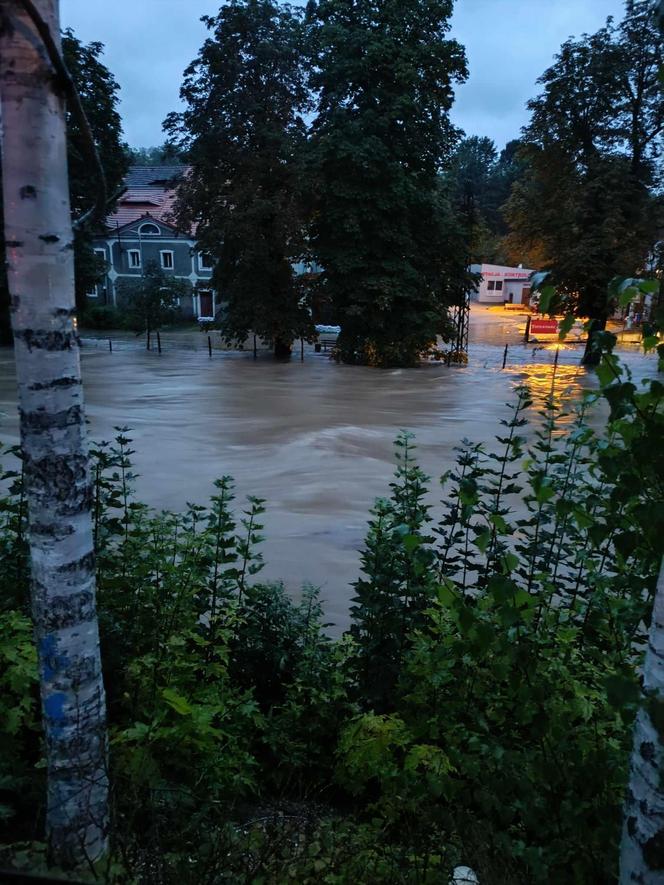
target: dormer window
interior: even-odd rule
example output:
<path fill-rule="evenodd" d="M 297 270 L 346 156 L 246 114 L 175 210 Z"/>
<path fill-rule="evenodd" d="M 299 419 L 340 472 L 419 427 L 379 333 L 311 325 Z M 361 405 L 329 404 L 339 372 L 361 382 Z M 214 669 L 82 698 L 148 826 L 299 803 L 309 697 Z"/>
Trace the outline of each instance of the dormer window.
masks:
<path fill-rule="evenodd" d="M 147 222 L 142 224 L 139 228 L 139 234 L 143 236 L 158 236 L 161 232 L 159 227 L 155 223 Z"/>
<path fill-rule="evenodd" d="M 199 265 L 201 270 L 213 270 L 213 260 L 210 254 L 205 252 L 199 252 Z"/>

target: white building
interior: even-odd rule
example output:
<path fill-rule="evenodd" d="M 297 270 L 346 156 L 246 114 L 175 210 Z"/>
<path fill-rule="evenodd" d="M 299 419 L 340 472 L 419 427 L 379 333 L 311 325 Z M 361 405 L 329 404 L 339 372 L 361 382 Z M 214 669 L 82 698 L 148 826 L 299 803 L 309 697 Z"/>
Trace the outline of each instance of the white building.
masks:
<path fill-rule="evenodd" d="M 474 296 L 474 300 L 484 304 L 499 304 L 508 303 L 528 305 L 531 293 L 530 280 L 531 275 L 534 271 L 520 266 L 516 268 L 490 264 L 475 264 L 471 266 L 471 272 L 482 275 L 478 290 Z"/>

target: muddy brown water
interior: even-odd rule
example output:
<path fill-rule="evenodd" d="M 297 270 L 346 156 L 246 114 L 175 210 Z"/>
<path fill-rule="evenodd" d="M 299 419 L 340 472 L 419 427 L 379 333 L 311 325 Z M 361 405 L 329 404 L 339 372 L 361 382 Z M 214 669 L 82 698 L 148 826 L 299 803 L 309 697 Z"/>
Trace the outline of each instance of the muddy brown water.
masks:
<path fill-rule="evenodd" d="M 91 438 L 110 439 L 119 424 L 132 428 L 137 497 L 155 507 L 182 510 L 186 502 L 204 503 L 213 492 L 212 480 L 226 473 L 235 477 L 238 505 L 249 494 L 267 498 L 264 578 L 281 579 L 295 595 L 305 581 L 321 587 L 327 617 L 338 631 L 347 625 L 352 582 L 359 574 L 359 554 L 371 505 L 376 497 L 388 494 L 394 465 L 393 442 L 402 427 L 415 433 L 420 464 L 431 477 L 438 477 L 454 463 L 454 449 L 465 436 L 475 441 L 490 441 L 500 428 L 515 386 L 526 381 L 541 393 L 550 388 L 554 353 L 521 346 L 515 319 L 509 318 L 474 325 L 469 367 L 428 366 L 415 370 L 377 370 L 339 365 L 307 349 L 304 363 L 276 364 L 265 354 L 255 363 L 248 353 L 215 352 L 209 360 L 204 336 L 164 336 L 164 354 L 149 353 L 129 341 L 124 351 L 120 342 L 112 354 L 100 342 L 89 342 L 83 347 L 82 366 Z M 11 351 L 0 351 L 0 440 L 8 444 L 18 441 L 15 382 Z M 573 394 L 596 383 L 578 365 L 579 349 L 561 352 L 556 386 Z M 645 358 L 632 353 L 626 357 L 641 375 L 653 366 Z M 512 342 L 507 370 L 501 371 L 504 341 Z"/>

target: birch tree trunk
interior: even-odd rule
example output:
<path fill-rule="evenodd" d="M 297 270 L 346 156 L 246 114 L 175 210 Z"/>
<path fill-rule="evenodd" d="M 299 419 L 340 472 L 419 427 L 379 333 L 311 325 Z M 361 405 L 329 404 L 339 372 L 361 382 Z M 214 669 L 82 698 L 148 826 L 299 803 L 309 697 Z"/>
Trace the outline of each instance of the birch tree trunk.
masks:
<path fill-rule="evenodd" d="M 643 684 L 646 702 L 641 708 L 636 719 L 628 789 L 625 807 L 620 869 L 620 885 L 635 883 L 643 885 L 662 885 L 664 881 L 664 561 L 660 571 L 643 671 Z"/>
<path fill-rule="evenodd" d="M 105 697 L 102 679 L 95 597 L 95 578 L 91 515 L 91 490 L 85 432 L 78 342 L 74 322 L 73 239 L 69 206 L 64 101 L 37 31 L 17 0 L 0 0 L 0 98 L 2 110 L 3 199 L 9 286 L 19 394 L 20 420 L 28 507 L 32 603 L 40 672 L 42 708 L 48 770 L 47 837 L 53 862 L 68 867 L 101 857 L 106 847 L 108 785 L 106 759 Z M 58 0 L 33 0 L 59 44 Z"/>

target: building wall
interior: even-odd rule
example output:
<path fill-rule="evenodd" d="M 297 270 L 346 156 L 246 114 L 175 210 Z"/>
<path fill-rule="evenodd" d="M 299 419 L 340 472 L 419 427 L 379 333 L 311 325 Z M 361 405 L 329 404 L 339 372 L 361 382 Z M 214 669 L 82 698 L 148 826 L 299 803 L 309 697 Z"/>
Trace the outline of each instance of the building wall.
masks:
<path fill-rule="evenodd" d="M 106 235 L 95 237 L 94 247 L 100 258 L 104 259 L 108 266 L 106 277 L 89 295 L 92 303 L 109 304 L 121 307 L 121 294 L 124 284 L 139 280 L 149 262 L 155 262 L 165 274 L 185 281 L 189 284 L 191 295 L 181 299 L 180 308 L 183 319 L 199 318 L 200 314 L 200 300 L 196 290 L 212 290 L 212 269 L 203 266 L 203 258 L 196 248 L 196 241 L 179 235 L 168 226 L 152 218 L 144 217 L 135 223 L 128 225 L 115 232 L 109 231 Z M 155 225 L 159 230 L 159 234 L 146 234 L 139 230 L 145 224 Z"/>
<path fill-rule="evenodd" d="M 526 268 L 518 268 L 488 264 L 471 265 L 471 271 L 483 275 L 474 299 L 480 303 L 491 304 L 502 304 L 506 302 L 521 303 L 523 289 L 530 287 L 530 277 L 533 271 Z"/>

